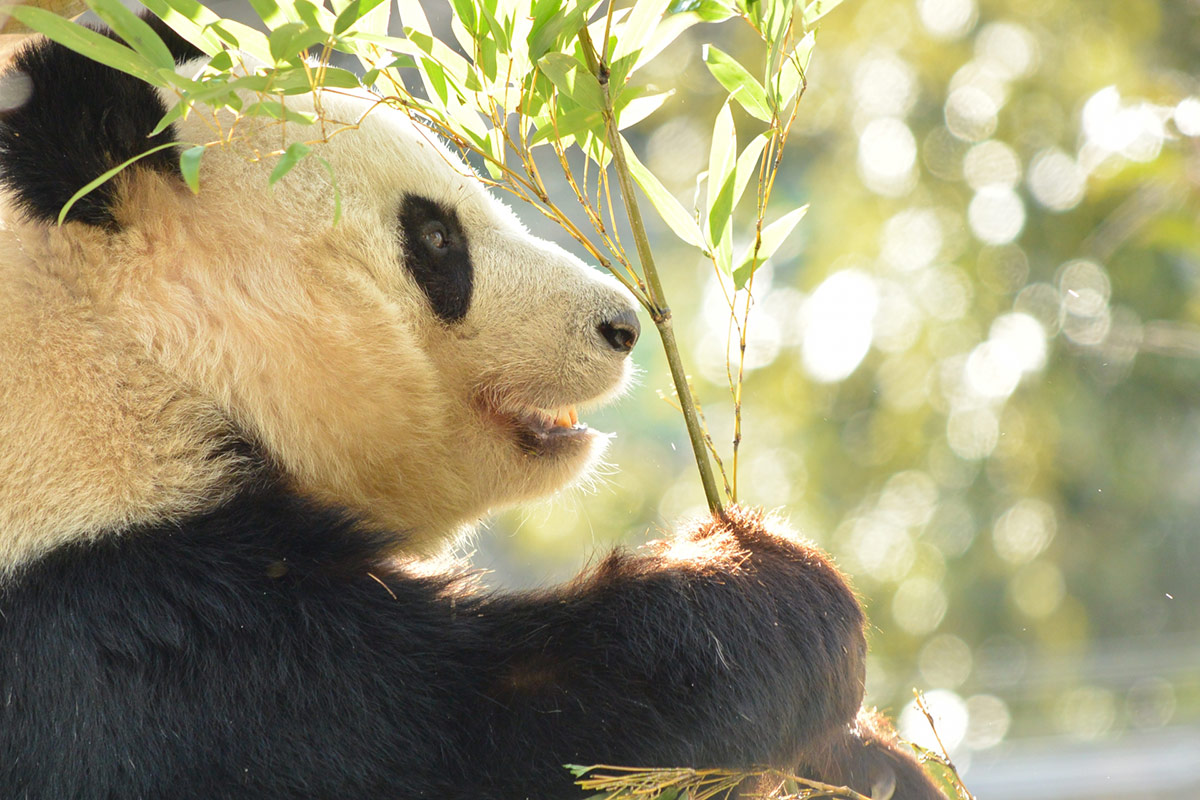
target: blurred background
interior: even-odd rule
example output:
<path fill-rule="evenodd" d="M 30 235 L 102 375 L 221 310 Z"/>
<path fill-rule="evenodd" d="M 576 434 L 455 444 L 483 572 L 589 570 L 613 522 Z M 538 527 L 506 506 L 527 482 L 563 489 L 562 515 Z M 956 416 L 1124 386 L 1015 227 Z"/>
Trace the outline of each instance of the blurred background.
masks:
<path fill-rule="evenodd" d="M 821 23 L 809 80 L 768 218 L 806 202 L 812 209 L 788 244 L 757 274 L 749 331 L 739 487 L 742 501 L 774 509 L 835 557 L 859 590 L 871 617 L 868 700 L 896 717 L 905 736 L 932 747 L 928 724 L 912 705 L 914 688 L 923 691 L 966 785 L 981 798 L 1200 798 L 1200 168 L 1200 0 L 848 0 Z M 705 507 L 682 419 L 669 403 L 670 380 L 652 325 L 644 319 L 645 338 L 634 353 L 642 378 L 620 403 L 583 415 L 593 428 L 616 432 L 598 476 L 550 501 L 497 516 L 466 547 L 493 587 L 535 587 L 567 579 L 609 547 L 642 543 Z M 649 68 L 644 79 L 677 95 L 630 135 L 647 163 L 690 209 L 723 92 L 700 60 L 700 42 L 712 39 L 756 70 L 756 40 L 747 25 L 734 21 L 692 30 Z M 659 227 L 655 244 L 678 334 L 714 439 L 727 461 L 734 419 L 725 376 L 729 312 L 712 266 Z M 567 238 L 528 209 L 518 211 L 537 233 L 569 246 Z M 244 0 L 208 3 L 219 13 L 247 19 Z M 758 132 L 757 122 L 737 110 L 740 141 Z M 735 253 L 753 231 L 747 201 Z M 431 19 L 445 27 L 445 5 L 428 3 Z"/>
<path fill-rule="evenodd" d="M 1200 797 L 1200 150 L 1200 2 L 1191 0 L 849 0 L 824 20 L 770 217 L 804 202 L 813 207 L 787 245 L 757 277 L 749 331 L 740 489 L 742 501 L 774 508 L 836 557 L 865 600 L 872 623 L 868 700 L 898 717 L 905 736 L 932 745 L 924 718 L 912 708 L 913 688 L 924 691 L 966 784 L 982 798 Z M 504 514 L 476 539 L 474 560 L 497 586 L 540 585 L 568 577 L 604 547 L 641 542 L 704 506 L 682 420 L 660 396 L 672 388 L 650 321 L 646 333 L 634 356 L 644 373 L 629 397 L 585 418 L 594 428 L 616 432 L 599 478 L 545 504 Z M 722 93 L 700 60 L 700 42 L 708 36 L 755 68 L 753 33 L 740 21 L 694 31 L 654 64 L 647 80 L 678 93 L 662 110 L 636 128 L 646 162 L 690 209 Z M 725 377 L 728 310 L 712 267 L 660 228 L 656 243 L 685 356 L 715 441 L 727 460 L 733 415 Z M 738 110 L 740 141 L 760 128 Z"/>

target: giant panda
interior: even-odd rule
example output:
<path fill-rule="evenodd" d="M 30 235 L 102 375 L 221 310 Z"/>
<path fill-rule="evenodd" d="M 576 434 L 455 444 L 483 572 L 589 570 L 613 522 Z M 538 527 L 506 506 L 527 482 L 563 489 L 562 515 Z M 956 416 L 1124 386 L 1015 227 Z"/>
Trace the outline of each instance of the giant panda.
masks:
<path fill-rule="evenodd" d="M 551 493 L 587 472 L 605 440 L 577 419 L 577 410 L 610 398 L 625 384 L 638 325 L 630 296 L 555 245 L 534 238 L 428 130 L 352 91 L 288 100 L 359 125 L 320 147 L 335 177 L 343 214 L 335 225 L 330 175 L 306 162 L 269 188 L 270 162 L 249 157 L 281 146 L 277 125 L 204 156 L 198 196 L 184 186 L 172 148 L 144 159 L 76 204 L 60 227 L 55 218 L 76 189 L 111 167 L 162 142 L 207 140 L 202 113 L 148 138 L 167 106 L 156 89 L 41 39 L 27 43 L 0 78 L 0 460 L 0 798 L 398 798 L 554 800 L 581 796 L 564 764 L 782 768 L 881 797 L 942 797 L 881 721 L 863 711 L 864 617 L 848 584 L 826 557 L 759 512 L 735 508 L 629 552 L 613 552 L 566 586 L 530 593 L 485 593 L 460 571 L 433 572 L 416 558 L 438 552 L 493 509 Z M 178 63 L 194 68 L 200 53 L 158 24 Z"/>

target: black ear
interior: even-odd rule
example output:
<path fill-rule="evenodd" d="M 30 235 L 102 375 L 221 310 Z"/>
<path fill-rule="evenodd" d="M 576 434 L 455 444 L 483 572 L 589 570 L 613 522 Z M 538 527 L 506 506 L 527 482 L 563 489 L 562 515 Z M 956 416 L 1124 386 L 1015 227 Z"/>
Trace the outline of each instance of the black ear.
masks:
<path fill-rule="evenodd" d="M 147 137 L 167 110 L 154 87 L 40 37 L 20 50 L 0 78 L 0 116 L 0 184 L 15 195 L 17 203 L 30 217 L 48 222 L 56 220 L 62 207 L 79 189 L 106 171 L 143 152 L 175 139 L 171 128 L 152 138 Z M 73 205 L 66 219 L 110 228 L 115 225 L 111 209 L 115 199 L 113 184 L 108 181 Z M 204 54 L 154 17 L 146 17 L 179 64 Z M 178 173 L 178 162 L 174 148 L 167 148 L 137 162 L 138 167 Z M 109 38 L 120 38 L 105 30 Z"/>

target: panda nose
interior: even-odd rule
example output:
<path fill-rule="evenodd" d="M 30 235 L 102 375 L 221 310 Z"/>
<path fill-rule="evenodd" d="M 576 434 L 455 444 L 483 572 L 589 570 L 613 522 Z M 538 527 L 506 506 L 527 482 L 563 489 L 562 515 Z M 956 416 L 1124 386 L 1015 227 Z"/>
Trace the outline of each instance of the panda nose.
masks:
<path fill-rule="evenodd" d="M 640 324 L 635 312 L 631 310 L 626 310 L 600 322 L 597 326 L 597 330 L 613 350 L 622 353 L 628 353 L 632 349 L 640 334 Z"/>

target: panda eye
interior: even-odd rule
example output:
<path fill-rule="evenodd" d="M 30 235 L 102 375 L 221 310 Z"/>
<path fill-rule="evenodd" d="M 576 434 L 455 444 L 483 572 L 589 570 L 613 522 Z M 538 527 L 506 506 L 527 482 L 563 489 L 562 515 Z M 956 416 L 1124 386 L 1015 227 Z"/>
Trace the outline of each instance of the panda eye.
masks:
<path fill-rule="evenodd" d="M 397 213 L 401 263 L 428 299 L 434 315 L 444 323 L 455 323 L 464 318 L 470 306 L 473 291 L 474 271 L 470 256 L 469 237 L 455 210 L 420 195 L 407 194 L 402 197 Z"/>
<path fill-rule="evenodd" d="M 450 244 L 448 232 L 443 224 L 437 222 L 430 222 L 422 232 L 422 238 L 424 242 L 430 249 L 437 250 L 444 250 L 448 248 Z"/>

